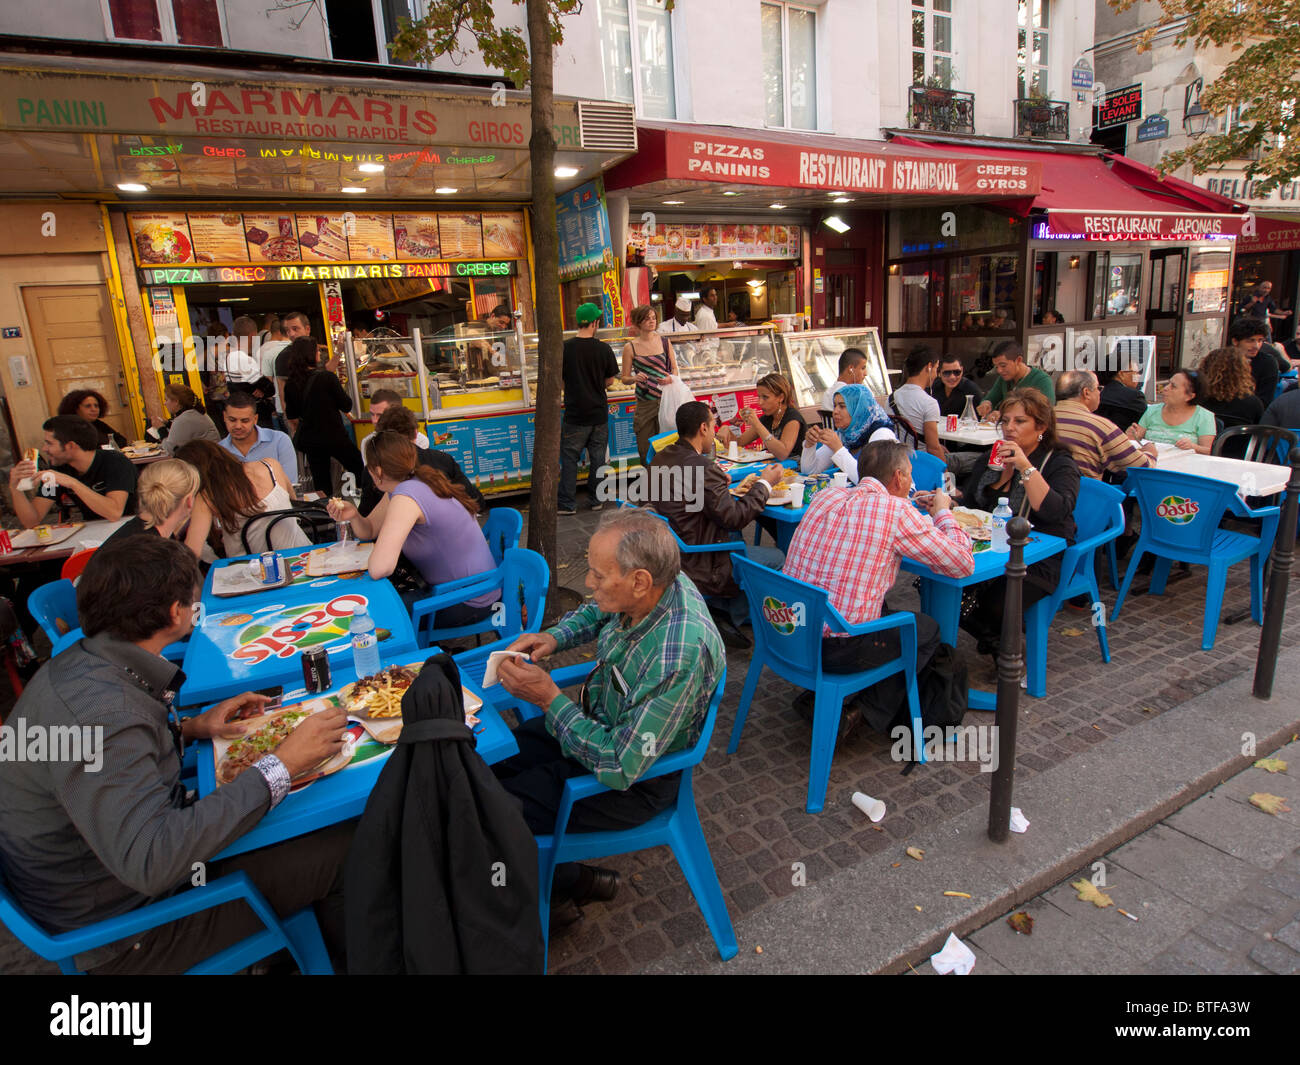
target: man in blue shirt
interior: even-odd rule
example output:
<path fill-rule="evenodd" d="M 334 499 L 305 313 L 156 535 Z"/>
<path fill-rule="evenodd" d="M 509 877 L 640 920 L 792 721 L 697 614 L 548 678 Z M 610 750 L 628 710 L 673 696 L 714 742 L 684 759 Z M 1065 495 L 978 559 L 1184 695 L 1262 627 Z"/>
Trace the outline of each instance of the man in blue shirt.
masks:
<path fill-rule="evenodd" d="M 244 463 L 269 458 L 277 460 L 293 483 L 298 481 L 298 471 L 296 453 L 292 442 L 286 433 L 259 426 L 256 400 L 252 393 L 232 392 L 225 405 L 224 420 L 229 434 L 220 441 L 220 445 Z"/>

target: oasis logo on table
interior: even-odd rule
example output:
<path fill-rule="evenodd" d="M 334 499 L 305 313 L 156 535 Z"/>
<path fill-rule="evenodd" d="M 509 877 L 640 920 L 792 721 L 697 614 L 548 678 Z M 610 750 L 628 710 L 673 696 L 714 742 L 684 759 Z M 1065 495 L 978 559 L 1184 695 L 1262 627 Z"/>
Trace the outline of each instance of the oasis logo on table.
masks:
<path fill-rule="evenodd" d="M 1162 500 L 1156 509 L 1157 515 L 1174 524 L 1179 525 L 1186 524 L 1194 520 L 1195 515 L 1199 512 L 1199 503 L 1193 500 L 1175 496 L 1168 496 Z"/>
<path fill-rule="evenodd" d="M 790 605 L 768 596 L 763 602 L 762 611 L 764 619 L 780 634 L 788 635 L 805 624 L 805 606 L 801 603 Z"/>
<path fill-rule="evenodd" d="M 255 665 L 273 657 L 287 658 L 307 648 L 332 642 L 348 635 L 352 614 L 364 611 L 369 603 L 366 596 L 354 593 L 340 596 L 325 604 L 315 604 L 289 608 L 247 625 L 238 634 L 232 658 Z M 229 625 L 252 621 L 249 615 L 234 614 L 221 619 L 220 624 Z"/>

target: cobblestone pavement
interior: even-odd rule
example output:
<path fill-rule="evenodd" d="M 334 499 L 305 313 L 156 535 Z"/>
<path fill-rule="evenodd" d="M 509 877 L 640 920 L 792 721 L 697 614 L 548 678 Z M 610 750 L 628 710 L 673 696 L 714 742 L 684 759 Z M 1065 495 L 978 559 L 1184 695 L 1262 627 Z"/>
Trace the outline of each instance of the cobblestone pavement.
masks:
<path fill-rule="evenodd" d="M 737 755 L 724 753 L 750 659 L 747 651 L 728 655 L 728 682 L 709 753 L 695 775 L 696 804 L 733 920 L 793 892 L 791 862 L 804 862 L 809 884 L 854 864 L 882 860 L 874 856 L 914 832 L 986 803 L 989 779 L 973 762 L 924 766 L 904 778 L 890 755 L 888 738 L 862 728 L 836 751 L 823 813 L 805 813 L 810 730 L 791 705 L 797 689 L 765 671 Z M 1249 622 L 1220 626 L 1215 650 L 1200 651 L 1205 571 L 1193 568 L 1192 575 L 1171 581 L 1164 597 L 1133 596 L 1109 630 L 1113 663 L 1102 665 L 1088 613 L 1063 610 L 1053 622 L 1049 645 L 1048 697 L 1039 701 L 1022 696 L 1017 778 L 1023 781 L 1254 666 L 1260 629 Z M 699 909 L 667 848 L 607 859 L 624 877 L 625 886 L 613 903 L 587 905 L 584 920 L 551 944 L 550 969 L 560 973 L 622 973 L 636 971 L 686 944 L 711 941 Z M 578 516 L 559 518 L 558 581 L 574 589 L 583 588 L 586 544 L 599 516 L 586 509 L 580 495 Z M 886 800 L 891 814 L 881 826 L 867 825 L 848 801 L 856 789 Z M 34 971 L 33 959 L 0 929 L 0 971 Z M 1249 606 L 1246 565 L 1231 569 L 1224 604 L 1225 615 Z M 990 659 L 977 657 L 968 636 L 961 641 L 975 687 L 993 688 L 995 679 Z M 1292 579 L 1292 605 L 1282 644 L 1300 639 L 1300 579 Z M 917 607 L 916 594 L 904 579 L 890 598 L 895 605 Z M 968 723 L 992 723 L 992 714 L 971 712 Z M 1112 607 L 1116 593 L 1104 588 L 1103 600 Z"/>
<path fill-rule="evenodd" d="M 965 938 L 978 957 L 972 975 L 1097 974 L 1123 972 L 1156 975 L 1292 975 L 1300 973 L 1300 813 L 1293 811 L 1272 816 L 1248 804 L 1256 791 L 1295 796 L 1293 779 L 1300 770 L 1300 742 L 1292 742 L 1274 755 L 1290 764 L 1286 773 L 1271 774 L 1260 768 L 1249 768 L 1016 910 L 1034 918 L 1032 934 L 1019 935 L 1005 923 L 1009 913 Z M 1079 900 L 1070 882 L 1095 878 L 1104 877 L 1102 889 L 1115 903 L 1103 909 Z M 916 968 L 921 975 L 934 973 L 928 962 Z M 1119 908 L 1131 913 L 1138 921 L 1126 919 Z"/>

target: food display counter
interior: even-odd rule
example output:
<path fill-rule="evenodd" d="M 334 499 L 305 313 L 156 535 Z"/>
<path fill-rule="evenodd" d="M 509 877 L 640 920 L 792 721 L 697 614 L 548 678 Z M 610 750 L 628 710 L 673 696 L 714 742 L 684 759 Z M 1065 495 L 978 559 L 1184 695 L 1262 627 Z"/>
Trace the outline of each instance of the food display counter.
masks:
<path fill-rule="evenodd" d="M 778 334 L 782 372 L 788 376 L 794 387 L 798 405 L 802 408 L 819 408 L 824 393 L 839 376 L 839 358 L 846 349 L 857 348 L 867 357 L 867 374 L 865 382 L 880 401 L 902 383 L 900 371 L 888 369 L 876 328 L 859 328 L 786 332 Z"/>

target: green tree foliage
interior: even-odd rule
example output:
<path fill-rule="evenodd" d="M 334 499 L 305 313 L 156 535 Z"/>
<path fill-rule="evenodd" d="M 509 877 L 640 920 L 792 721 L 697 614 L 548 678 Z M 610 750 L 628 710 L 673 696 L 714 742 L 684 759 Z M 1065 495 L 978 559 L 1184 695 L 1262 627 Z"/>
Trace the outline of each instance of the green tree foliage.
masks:
<path fill-rule="evenodd" d="M 1159 168 L 1165 173 L 1189 163 L 1197 175 L 1235 160 L 1247 160 L 1246 175 L 1258 183 L 1258 193 L 1263 195 L 1300 174 L 1300 123 L 1297 119 L 1297 103 L 1300 99 L 1300 0 L 1158 0 L 1164 23 L 1187 19 L 1174 42 L 1178 48 L 1191 41 L 1198 52 L 1213 46 L 1229 48 L 1236 56 L 1203 92 L 1200 104 L 1218 117 L 1241 109 L 1228 132 L 1207 136 L 1163 158 Z M 1156 31 L 1151 27 L 1139 39 L 1138 51 L 1148 51 Z M 1127 10 L 1138 0 L 1109 0 L 1117 11 Z"/>

